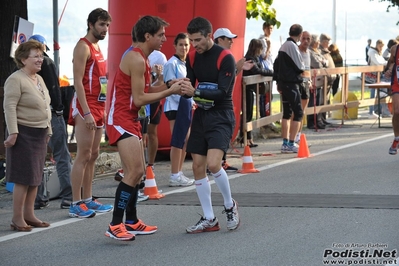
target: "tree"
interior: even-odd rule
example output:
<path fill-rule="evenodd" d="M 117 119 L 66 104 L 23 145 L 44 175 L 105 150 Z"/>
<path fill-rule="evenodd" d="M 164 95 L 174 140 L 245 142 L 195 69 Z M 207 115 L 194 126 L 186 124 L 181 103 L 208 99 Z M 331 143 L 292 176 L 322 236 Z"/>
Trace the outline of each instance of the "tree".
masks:
<path fill-rule="evenodd" d="M 253 18 L 257 19 L 261 18 L 264 21 L 279 28 L 281 24 L 276 18 L 276 11 L 273 7 L 272 9 L 271 6 L 274 0 L 247 0 L 246 11 L 246 15 L 247 19 L 249 19 Z"/>
<path fill-rule="evenodd" d="M 1 4 L 0 15 L 1 20 L 0 35 L 3 38 L 0 38 L 0 104 L 0 108 L 1 112 L 0 119 L 0 137 L 1 143 L 5 138 L 5 125 L 3 109 L 4 84 L 6 79 L 13 71 L 15 64 L 10 56 L 11 43 L 13 32 L 13 27 L 15 15 L 27 19 L 27 0 L 2 0 Z M 4 145 L 0 145 L 0 156 L 5 155 L 5 150 Z"/>
<path fill-rule="evenodd" d="M 389 12 L 391 7 L 398 7 L 398 11 L 399 9 L 399 0 L 378 0 L 378 2 L 390 2 L 390 4 L 388 4 L 386 11 Z M 399 25 L 399 21 L 395 24 L 398 25 Z M 373 0 L 368 0 L 371 1 L 375 1 Z"/>
<path fill-rule="evenodd" d="M 388 2 L 392 2 L 388 5 L 387 10 L 388 13 L 390 9 L 392 7 L 398 7 L 399 10 L 399 0 L 378 0 L 379 2 L 383 2 L 387 1 Z M 369 1 L 373 1 L 375 0 L 371 0 Z"/>

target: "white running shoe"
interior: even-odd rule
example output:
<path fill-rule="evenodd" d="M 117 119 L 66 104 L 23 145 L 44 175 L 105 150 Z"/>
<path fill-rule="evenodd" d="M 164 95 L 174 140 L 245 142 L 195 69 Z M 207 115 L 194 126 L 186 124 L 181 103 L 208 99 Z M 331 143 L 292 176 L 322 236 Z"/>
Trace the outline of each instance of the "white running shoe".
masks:
<path fill-rule="evenodd" d="M 216 217 L 212 220 L 208 220 L 203 217 L 200 218 L 200 219 L 195 225 L 187 227 L 186 230 L 187 233 L 194 233 L 209 232 L 221 230 L 219 225 L 218 220 Z"/>
<path fill-rule="evenodd" d="M 227 229 L 229 230 L 233 230 L 237 229 L 240 223 L 240 218 L 239 218 L 237 202 L 233 199 L 233 204 L 234 204 L 232 208 L 228 209 L 224 208 L 226 209 L 222 212 L 225 213 L 226 213 L 227 219 Z"/>
<path fill-rule="evenodd" d="M 182 187 L 189 186 L 194 184 L 194 179 L 187 178 L 184 174 L 180 174 L 178 178 L 179 179 L 174 179 L 170 178 L 169 183 L 169 187 Z"/>

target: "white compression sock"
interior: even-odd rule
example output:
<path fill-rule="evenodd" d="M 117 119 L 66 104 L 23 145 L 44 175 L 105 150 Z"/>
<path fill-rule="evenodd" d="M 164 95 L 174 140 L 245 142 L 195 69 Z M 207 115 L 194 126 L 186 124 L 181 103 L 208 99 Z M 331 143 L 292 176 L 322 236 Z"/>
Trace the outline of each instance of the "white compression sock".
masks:
<path fill-rule="evenodd" d="M 195 181 L 195 183 L 197 194 L 203 210 L 204 217 L 208 220 L 213 220 L 214 218 L 214 214 L 212 206 L 211 195 L 211 189 L 208 177 L 205 177 L 205 178 L 198 180 Z"/>
<path fill-rule="evenodd" d="M 232 207 L 233 207 L 233 199 L 232 201 L 231 191 L 227 174 L 223 168 L 221 168 L 219 172 L 215 173 L 212 173 L 212 174 L 217 185 L 223 197 L 224 201 L 224 206 L 228 209 Z"/>

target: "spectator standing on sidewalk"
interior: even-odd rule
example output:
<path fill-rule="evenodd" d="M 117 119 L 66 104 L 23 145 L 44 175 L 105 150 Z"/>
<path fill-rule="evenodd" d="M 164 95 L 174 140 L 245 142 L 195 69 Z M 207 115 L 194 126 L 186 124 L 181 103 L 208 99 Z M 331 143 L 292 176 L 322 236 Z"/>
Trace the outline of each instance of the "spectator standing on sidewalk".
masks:
<path fill-rule="evenodd" d="M 301 53 L 305 68 L 304 72 L 309 72 L 304 75 L 303 81 L 300 85 L 299 88 L 301 95 L 301 104 L 304 116 L 305 114 L 305 110 L 308 104 L 310 95 L 310 89 L 313 89 L 312 82 L 310 78 L 310 73 L 311 61 L 309 47 L 311 39 L 311 35 L 308 31 L 304 31 L 302 34 L 299 47 L 300 53 Z M 303 120 L 302 120 L 297 134 L 295 139 L 295 143 L 299 145 L 300 141 L 301 132 L 303 127 Z"/>
<path fill-rule="evenodd" d="M 338 47 L 337 44 L 330 44 L 329 47 L 330 54 L 334 62 L 336 68 L 337 67 L 343 67 L 343 59 L 341 55 Z M 332 85 L 332 92 L 333 96 L 338 92 L 341 75 L 336 75 L 336 79 L 334 81 Z"/>
<path fill-rule="evenodd" d="M 253 62 L 253 66 L 249 69 L 243 71 L 243 76 L 260 75 L 273 77 L 273 71 L 265 68 L 260 59 L 262 48 L 262 42 L 258 39 L 252 39 L 249 44 L 247 51 L 245 55 L 245 60 Z M 242 121 L 241 126 L 242 129 L 242 123 L 247 123 L 251 121 L 253 116 L 254 96 L 257 90 L 257 84 L 246 85 L 246 92 L 245 90 L 246 98 L 246 121 Z M 247 143 L 243 144 L 250 147 L 250 148 L 259 146 L 253 142 L 251 130 L 246 132 L 247 139 Z M 263 83 L 259 83 L 259 96 L 264 95 L 269 92 L 266 88 L 270 89 L 265 82 L 261 82 Z M 240 136 L 243 140 L 243 133 L 241 129 Z M 260 101 L 259 104 L 264 106 L 264 102 Z"/>
<path fill-rule="evenodd" d="M 147 148 L 148 162 L 147 166 L 154 168 L 155 161 L 158 148 L 158 126 L 161 120 L 162 114 L 162 105 L 160 101 L 149 104 L 150 113 L 149 116 L 149 122 L 147 126 L 147 137 L 148 135 Z M 164 65 L 167 61 L 166 57 L 160 50 L 155 50 L 149 55 L 148 59 L 152 70 L 151 75 L 152 77 L 151 82 L 153 87 L 158 87 L 164 84 L 163 75 L 163 69 Z"/>
<path fill-rule="evenodd" d="M 320 35 L 320 40 L 319 49 L 324 58 L 326 59 L 328 63 L 327 62 L 326 68 L 335 68 L 335 65 L 332 57 L 329 50 L 328 49 L 331 38 L 329 35 L 323 33 L 321 34 Z M 332 74 L 327 76 L 328 83 L 326 89 L 324 86 L 322 89 L 320 96 L 321 97 L 320 102 L 321 105 L 324 105 L 324 101 L 326 104 L 330 104 L 330 91 L 333 84 L 335 80 L 337 75 L 336 74 Z M 327 121 L 327 116 L 326 112 L 322 112 L 321 115 L 321 119 L 324 125 L 330 127 L 331 123 Z M 326 97 L 323 96 L 326 95 Z"/>
<path fill-rule="evenodd" d="M 47 149 L 47 144 L 52 133 L 51 122 L 50 97 L 44 81 L 41 76 L 36 74 L 41 69 L 41 65 L 43 61 L 42 44 L 36 41 L 32 40 L 20 44 L 16 50 L 14 59 L 19 69 L 9 76 L 5 82 L 4 91 L 4 115 L 7 128 L 7 137 L 4 142 L 4 146 L 6 149 L 6 160 L 7 164 L 6 177 L 7 182 L 14 183 L 12 204 L 13 208 L 12 218 L 10 226 L 12 230 L 22 231 L 27 232 L 32 230 L 32 226 L 37 227 L 47 227 L 51 224 L 39 220 L 35 215 L 34 210 L 34 204 L 37 193 L 37 188 L 42 181 L 43 175 L 43 170 Z"/>
<path fill-rule="evenodd" d="M 283 143 L 281 147 L 281 153 L 297 153 L 299 146 L 294 141 L 299 130 L 303 115 L 303 110 L 302 110 L 299 86 L 303 81 L 303 75 L 305 67 L 302 57 L 297 44 L 301 38 L 303 29 L 301 25 L 295 24 L 290 27 L 289 33 L 289 37 L 279 50 L 278 55 L 274 63 L 274 79 L 277 83 L 278 89 L 281 94 L 283 107 L 282 130 Z M 294 118 L 291 119 L 292 113 Z"/>
<path fill-rule="evenodd" d="M 368 65 L 369 63 L 369 57 L 368 53 L 371 46 L 372 40 L 373 39 L 368 39 L 367 42 L 367 46 L 365 47 L 366 61 Z"/>
<path fill-rule="evenodd" d="M 228 28 L 218 28 L 214 33 L 213 38 L 214 36 L 214 42 L 218 45 L 226 49 L 230 50 L 234 42 L 233 39 L 237 38 L 237 35 L 232 33 Z M 225 170 L 227 172 L 237 172 L 238 168 L 231 166 L 227 163 L 226 153 L 224 153 L 222 160 L 222 166 Z M 245 58 L 243 58 L 236 62 L 236 74 L 238 75 L 242 70 L 245 60 Z"/>
<path fill-rule="evenodd" d="M 43 61 L 41 69 L 38 73 L 43 79 L 49 92 L 51 100 L 51 110 L 52 114 L 51 123 L 53 134 L 48 143 L 53 155 L 56 165 L 57 174 L 60 184 L 60 198 L 62 199 L 60 207 L 63 209 L 65 208 L 69 208 L 72 201 L 72 191 L 70 179 L 71 167 L 71 158 L 67 143 L 67 134 L 66 127 L 63 115 L 63 111 L 64 107 L 61 98 L 61 92 L 59 83 L 58 72 L 54 62 L 46 53 L 49 49 L 45 38 L 41 35 L 36 35 L 30 36 L 29 40 L 35 40 L 41 43 L 43 48 Z M 38 192 L 35 203 L 35 209 L 40 208 L 44 200 L 50 200 L 43 195 L 43 184 L 38 188 Z"/>
<path fill-rule="evenodd" d="M 274 58 L 271 41 L 271 35 L 275 27 L 268 22 L 264 22 L 262 27 L 264 34 L 259 37 L 262 43 L 263 48 L 261 53 L 260 60 L 262 64 L 264 69 L 269 70 L 273 73 L 273 68 Z M 270 99 L 269 93 L 259 94 L 260 117 L 264 117 L 270 115 L 270 101 L 273 99 Z M 272 129 L 276 129 L 274 122 L 269 125 Z M 273 88 L 269 88 L 270 91 Z M 272 83 L 269 84 L 272 85 Z"/>
<path fill-rule="evenodd" d="M 174 187 L 193 185 L 194 179 L 187 178 L 182 171 L 183 165 L 186 155 L 186 149 L 187 141 L 190 131 L 192 116 L 193 100 L 190 98 L 186 98 L 175 94 L 166 97 L 164 108 L 164 112 L 169 122 L 171 134 L 171 148 L 170 152 L 171 170 L 171 175 L 169 181 L 169 186 Z M 170 58 L 164 66 L 164 80 L 167 86 L 173 80 L 180 78 L 185 78 L 187 74 L 185 62 L 190 46 L 187 34 L 183 33 L 178 33 L 174 41 L 175 54 Z"/>

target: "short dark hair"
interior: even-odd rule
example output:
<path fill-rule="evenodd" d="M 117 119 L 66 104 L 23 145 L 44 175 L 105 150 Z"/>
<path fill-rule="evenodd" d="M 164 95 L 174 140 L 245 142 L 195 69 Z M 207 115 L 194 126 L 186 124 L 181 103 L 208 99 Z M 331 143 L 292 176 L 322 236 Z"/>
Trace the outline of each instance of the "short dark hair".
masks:
<path fill-rule="evenodd" d="M 179 40 L 182 39 L 187 39 L 188 37 L 186 33 L 178 33 L 174 40 L 174 45 L 177 45 Z"/>
<path fill-rule="evenodd" d="M 145 34 L 148 33 L 153 36 L 159 31 L 161 27 L 165 27 L 170 25 L 166 21 L 159 17 L 155 16 L 151 16 L 147 15 L 140 18 L 135 25 L 133 29 L 133 33 L 134 32 L 138 42 L 145 42 Z"/>
<path fill-rule="evenodd" d="M 22 43 L 18 46 L 15 52 L 14 57 L 14 61 L 19 69 L 24 67 L 24 65 L 22 62 L 23 59 L 27 59 L 29 57 L 31 50 L 39 50 L 42 54 L 43 50 L 43 44 L 35 40 L 29 40 L 29 41 Z"/>
<path fill-rule="evenodd" d="M 206 37 L 208 35 L 213 32 L 212 25 L 208 19 L 201 17 L 196 17 L 190 21 L 187 27 L 187 30 L 188 34 L 200 33 L 204 36 Z"/>
<path fill-rule="evenodd" d="M 263 25 L 263 31 L 266 27 L 267 28 L 270 26 L 274 26 L 268 22 L 264 22 Z"/>
<path fill-rule="evenodd" d="M 135 29 L 135 24 L 132 29 L 132 33 L 131 34 L 133 43 L 136 43 L 137 41 L 137 39 Z"/>
<path fill-rule="evenodd" d="M 87 22 L 87 26 L 88 26 L 87 30 L 88 32 L 90 28 L 90 24 L 92 24 L 94 26 L 95 23 L 100 20 L 105 21 L 111 22 L 112 20 L 112 19 L 109 13 L 105 10 L 101 8 L 97 8 L 92 11 L 91 12 L 88 17 Z"/>
<path fill-rule="evenodd" d="M 225 36 L 221 36 L 217 38 L 213 41 L 217 44 L 219 44 L 219 39 L 221 39 L 226 40 L 224 39 L 228 37 Z"/>
<path fill-rule="evenodd" d="M 301 25 L 297 24 L 294 24 L 290 27 L 289 32 L 289 36 L 299 36 L 303 31 L 303 29 Z"/>

